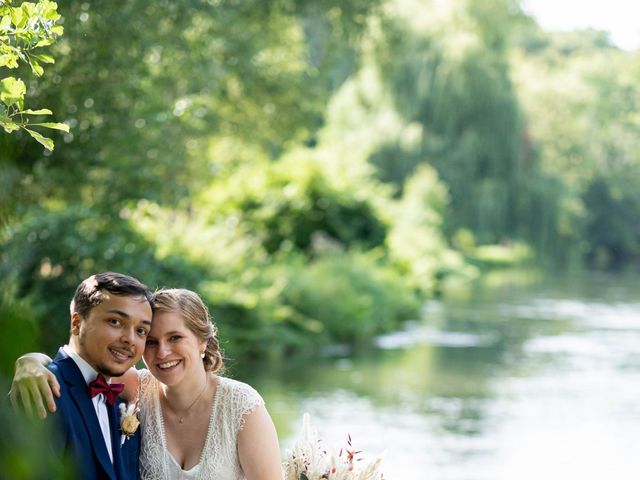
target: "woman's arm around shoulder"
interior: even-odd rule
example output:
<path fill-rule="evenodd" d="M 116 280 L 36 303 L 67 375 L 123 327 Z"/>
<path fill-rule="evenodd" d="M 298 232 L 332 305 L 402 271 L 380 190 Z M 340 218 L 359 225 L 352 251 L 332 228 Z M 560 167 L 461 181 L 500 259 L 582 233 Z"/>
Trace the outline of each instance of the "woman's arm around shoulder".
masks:
<path fill-rule="evenodd" d="M 60 386 L 54 374 L 45 367 L 53 360 L 45 354 L 35 352 L 22 355 L 15 363 L 15 372 L 9 395 L 12 404 L 15 411 L 20 411 L 20 404 L 29 416 L 33 415 L 34 406 L 39 417 L 43 419 L 47 417 L 45 402 L 48 409 L 53 414 L 56 410 L 56 404 L 53 396 L 60 397 Z"/>
<path fill-rule="evenodd" d="M 238 436 L 238 450 L 240 463 L 247 480 L 282 480 L 282 468 L 277 433 L 272 420 L 264 405 L 260 405 L 244 415 L 244 425 Z"/>

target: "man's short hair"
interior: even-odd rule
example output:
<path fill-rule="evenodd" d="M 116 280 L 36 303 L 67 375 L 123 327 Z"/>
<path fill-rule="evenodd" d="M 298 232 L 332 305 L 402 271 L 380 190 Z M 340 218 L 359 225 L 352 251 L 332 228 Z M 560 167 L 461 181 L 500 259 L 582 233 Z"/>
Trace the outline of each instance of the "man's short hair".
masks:
<path fill-rule="evenodd" d="M 143 297 L 151 304 L 152 294 L 145 285 L 133 277 L 118 273 L 112 272 L 107 272 L 93 275 L 82 281 L 78 286 L 70 305 L 70 311 L 72 315 L 75 311 L 83 317 L 87 317 L 91 310 L 102 302 L 104 297 L 102 292 L 108 292 L 114 295 L 129 296 L 139 296 Z"/>

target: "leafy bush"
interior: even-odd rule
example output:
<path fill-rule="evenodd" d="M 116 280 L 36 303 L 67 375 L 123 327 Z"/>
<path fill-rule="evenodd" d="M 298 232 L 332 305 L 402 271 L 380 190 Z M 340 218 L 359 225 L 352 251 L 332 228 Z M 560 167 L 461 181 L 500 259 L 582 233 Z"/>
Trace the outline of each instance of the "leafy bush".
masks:
<path fill-rule="evenodd" d="M 587 260 L 593 266 L 600 268 L 615 268 L 620 267 L 640 257 L 640 228 L 637 220 L 640 215 L 640 196 L 637 191 L 637 175 L 630 172 L 615 178 L 596 178 L 590 184 L 583 197 L 588 213 L 585 229 L 585 239 L 587 243 Z"/>
<path fill-rule="evenodd" d="M 359 195 L 355 185 L 338 188 L 312 158 L 301 155 L 274 163 L 255 163 L 245 166 L 223 182 L 214 184 L 211 189 L 227 193 L 222 199 L 209 199 L 210 209 L 217 216 L 222 213 L 237 218 L 251 226 L 251 231 L 260 238 L 266 251 L 271 254 L 283 249 L 293 249 L 313 254 L 314 236 L 320 233 L 345 247 L 358 245 L 369 249 L 383 244 L 386 233 L 386 227 L 371 204 Z"/>
<path fill-rule="evenodd" d="M 0 273 L 3 278 L 11 276 L 15 281 L 15 297 L 29 299 L 40 326 L 41 347 L 50 352 L 68 338 L 68 305 L 79 282 L 85 278 L 100 271 L 116 271 L 135 276 L 153 288 L 157 285 L 178 285 L 195 289 L 200 278 L 204 275 L 203 268 L 192 264 L 182 257 L 168 255 L 160 261 L 156 257 L 156 246 L 132 229 L 128 221 L 113 213 L 108 214 L 77 205 L 72 205 L 63 210 L 51 211 L 35 210 L 25 221 L 6 230 L 1 242 Z"/>
<path fill-rule="evenodd" d="M 28 419 L 24 416 L 14 414 L 8 402 L 0 402 L 0 423 L 3 427 L 3 434 L 0 440 L 0 463 L 2 467 L 2 478 L 28 480 L 72 480 L 78 478 L 75 463 L 69 456 L 60 454 L 52 449 L 50 440 L 55 437 L 55 422 L 44 422 L 39 419 Z M 9 390 L 9 383 L 0 378 L 0 391 L 5 392 Z"/>
<path fill-rule="evenodd" d="M 37 334 L 36 311 L 27 299 L 15 299 L 15 281 L 9 277 L 4 277 L 0 283 L 0 338 L 11 340 L 3 342 L 3 347 L 0 351 L 0 377 L 4 375 L 8 378 L 12 375 L 15 360 L 25 352 L 34 350 L 37 346 Z"/>
<path fill-rule="evenodd" d="M 422 164 L 408 180 L 402 197 L 395 206 L 394 220 L 387 240 L 390 256 L 401 272 L 407 274 L 407 281 L 425 294 L 433 294 L 438 289 L 440 280 L 449 275 L 461 275 L 465 277 L 473 277 L 476 273 L 472 267 L 465 265 L 460 254 L 449 248 L 442 232 L 443 217 L 448 198 L 445 186 L 440 181 L 434 168 Z"/>
<path fill-rule="evenodd" d="M 292 274 L 283 292 L 283 303 L 291 307 L 308 322 L 319 321 L 317 333 L 324 342 L 329 341 L 348 342 L 362 340 L 397 327 L 401 321 L 414 318 L 418 315 L 419 303 L 413 292 L 393 269 L 383 263 L 382 259 L 373 252 L 365 253 L 352 252 L 348 254 L 336 254 L 324 256 L 307 265 L 300 265 Z"/>

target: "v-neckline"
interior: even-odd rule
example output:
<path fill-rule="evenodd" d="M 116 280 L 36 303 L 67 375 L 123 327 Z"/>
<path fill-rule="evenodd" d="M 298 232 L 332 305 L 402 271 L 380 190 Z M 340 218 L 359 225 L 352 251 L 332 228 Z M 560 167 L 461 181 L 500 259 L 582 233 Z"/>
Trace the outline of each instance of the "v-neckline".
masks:
<path fill-rule="evenodd" d="M 184 470 L 179 464 L 171 452 L 167 449 L 167 452 L 171 460 L 178 469 L 182 472 L 186 474 L 191 474 L 196 473 L 196 471 L 200 466 L 200 462 L 192 467 L 188 470 Z"/>
<path fill-rule="evenodd" d="M 209 423 L 203 447 L 200 453 L 198 463 L 194 465 L 188 470 L 184 470 L 180 464 L 177 461 L 174 456 L 168 448 L 164 421 L 164 416 L 162 410 L 160 398 L 160 381 L 157 382 L 157 394 L 156 396 L 158 407 L 159 422 L 161 431 L 161 438 L 163 449 L 183 473 L 190 473 L 197 467 L 201 465 L 211 437 L 211 429 L 213 428 L 214 412 L 218 401 L 220 389 L 222 382 L 222 378 L 216 375 L 213 380 L 216 381 L 216 387 L 210 410 Z"/>

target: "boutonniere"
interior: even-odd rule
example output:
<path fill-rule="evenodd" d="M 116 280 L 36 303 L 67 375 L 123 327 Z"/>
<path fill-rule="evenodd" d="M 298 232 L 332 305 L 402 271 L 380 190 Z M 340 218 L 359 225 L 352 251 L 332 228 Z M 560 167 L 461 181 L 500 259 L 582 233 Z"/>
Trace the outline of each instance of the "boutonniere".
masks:
<path fill-rule="evenodd" d="M 137 406 L 137 402 L 126 404 L 123 401 L 119 406 L 121 416 L 120 423 L 120 429 L 123 435 L 129 437 L 133 435 L 137 430 L 140 424 L 140 423 L 136 415 L 137 415 L 138 411 Z"/>

